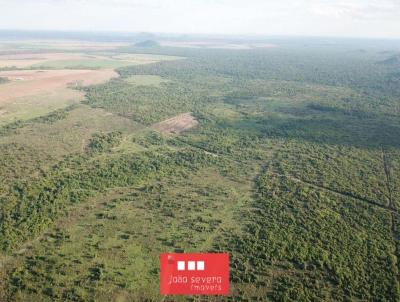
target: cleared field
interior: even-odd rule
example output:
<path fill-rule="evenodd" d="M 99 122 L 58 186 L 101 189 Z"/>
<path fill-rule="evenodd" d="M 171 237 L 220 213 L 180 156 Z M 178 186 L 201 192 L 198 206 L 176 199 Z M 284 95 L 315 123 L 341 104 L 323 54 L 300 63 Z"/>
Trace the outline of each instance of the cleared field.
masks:
<path fill-rule="evenodd" d="M 0 44 L 0 50 L 34 50 L 38 49 L 61 50 L 83 50 L 81 51 L 88 50 L 94 51 L 101 50 L 110 50 L 129 45 L 129 43 L 109 42 L 102 42 L 65 40 L 27 40 L 22 42 L 8 41 L 2 41 Z"/>
<path fill-rule="evenodd" d="M 72 69 L 113 69 L 131 65 L 134 65 L 130 62 L 126 61 L 112 60 L 104 58 L 105 59 L 90 59 L 68 60 L 59 60 L 49 61 L 31 66 L 35 68 L 52 69 L 65 69 L 63 68 Z"/>
<path fill-rule="evenodd" d="M 180 115 L 179 115 L 170 119 L 163 121 L 152 126 L 152 128 L 166 134 L 178 134 L 194 127 L 198 124 L 198 121 L 190 114 L 192 113 L 185 113 Z"/>
<path fill-rule="evenodd" d="M 53 91 L 17 98 L 3 104 L 0 104 L 0 125 L 9 123 L 20 119 L 24 120 L 33 118 L 44 115 L 54 110 L 60 109 L 80 102 L 84 99 L 83 93 L 77 90 L 62 88 Z"/>
<path fill-rule="evenodd" d="M 60 40 L 58 41 L 51 40 L 47 41 L 32 41 L 33 45 L 40 47 L 52 49 L 57 49 L 80 50 L 110 50 L 121 47 L 128 46 L 130 43 L 116 42 L 106 42 L 80 41 L 66 40 L 64 41 Z"/>
<path fill-rule="evenodd" d="M 102 83 L 117 75 L 114 71 L 110 70 L 48 70 L 44 71 L 40 70 L 27 70 L 21 71 L 6 71 L 0 72 L 0 77 L 8 78 L 11 82 L 2 86 L 0 90 L 0 104 L 12 100 L 16 98 L 35 95 L 47 92 L 51 92 L 60 88 L 67 88 L 68 84 L 77 85 L 89 85 Z"/>
<path fill-rule="evenodd" d="M 21 53 L 17 54 L 0 55 L 0 68 L 12 67 L 23 68 L 30 67 L 30 66 L 43 64 L 48 61 L 57 60 L 76 60 L 92 58 L 97 58 L 97 56 L 89 56 L 84 54 L 74 53 Z"/>
<path fill-rule="evenodd" d="M 19 119 L 28 119 L 40 116 L 54 110 L 59 109 L 83 100 L 84 94 L 80 91 L 71 89 L 70 87 L 97 84 L 104 82 L 117 75 L 113 70 L 53 70 L 47 71 L 25 70 L 23 71 L 6 71 L 0 72 L 0 76 L 8 79 L 11 81 L 1 85 L 0 90 L 0 124 L 4 124 Z"/>
<path fill-rule="evenodd" d="M 46 69 L 66 69 L 113 69 L 126 66 L 133 65 L 149 64 L 161 61 L 168 61 L 181 59 L 181 57 L 144 54 L 126 54 L 113 56 L 113 53 L 99 55 L 95 54 L 73 53 L 35 53 L 23 52 L 25 53 L 0 55 L 0 68 L 29 68 L 27 67 Z"/>

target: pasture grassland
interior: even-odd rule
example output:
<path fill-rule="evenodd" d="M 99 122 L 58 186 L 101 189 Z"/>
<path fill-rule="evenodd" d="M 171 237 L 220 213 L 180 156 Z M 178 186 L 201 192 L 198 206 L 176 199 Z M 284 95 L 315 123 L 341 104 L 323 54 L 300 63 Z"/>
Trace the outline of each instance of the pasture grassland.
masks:
<path fill-rule="evenodd" d="M 73 87 L 79 87 L 83 85 L 92 85 L 104 82 L 117 75 L 114 71 L 110 70 L 30 70 L 18 71 L 4 71 L 0 72 L 0 76 L 8 78 L 10 82 L 2 86 L 0 90 L 0 104 L 14 99 L 20 97 L 37 95 L 38 93 L 51 92 L 60 88 L 65 88 L 69 85 Z"/>
<path fill-rule="evenodd" d="M 47 61 L 43 63 L 35 64 L 31 66 L 32 68 L 49 69 L 114 69 L 126 66 L 133 65 L 133 63 L 129 61 L 116 60 L 106 59 L 81 59 L 79 60 L 59 60 Z"/>
<path fill-rule="evenodd" d="M 30 53 L 25 51 L 21 53 L 12 53 L 0 54 L 0 69 L 8 69 L 16 68 L 20 69 L 25 68 L 30 69 L 114 69 L 126 66 L 133 65 L 150 64 L 162 61 L 169 61 L 185 59 L 181 57 L 145 54 L 126 54 L 122 55 L 111 52 L 78 52 L 47 52 L 43 51 Z"/>
<path fill-rule="evenodd" d="M 31 66 L 32 68 L 51 69 L 115 69 L 132 65 L 152 64 L 163 61 L 170 61 L 182 59 L 181 57 L 141 54 L 112 55 L 114 53 L 103 53 L 103 55 L 98 55 L 96 54 L 83 56 L 80 58 L 76 58 L 52 60 L 48 60 L 44 62 L 35 64 Z"/>
<path fill-rule="evenodd" d="M 81 53 L 52 53 L 40 52 L 38 53 L 34 52 L 30 53 L 22 52 L 23 53 L 6 54 L 0 55 L 0 68 L 10 68 L 14 67 L 19 68 L 29 68 L 35 65 L 39 65 L 44 64 L 49 61 L 58 60 L 81 60 L 91 58 L 95 58 L 98 56 L 88 55 Z"/>
<path fill-rule="evenodd" d="M 11 68 L 9 69 L 16 68 L 27 68 L 34 65 L 42 62 L 42 60 L 37 60 L 31 59 L 33 60 L 26 59 L 22 60 L 16 59 L 15 60 L 9 59 L 3 59 L 0 55 L 0 68 L 4 69 Z"/>
<path fill-rule="evenodd" d="M 28 40 L 24 41 L 0 41 L 0 51 L 41 51 L 41 52 L 46 51 L 76 51 L 80 52 L 85 51 L 109 51 L 114 50 L 121 47 L 125 47 L 129 45 L 129 43 L 109 42 L 83 41 L 63 40 Z"/>
<path fill-rule="evenodd" d="M 0 108 L 0 126 L 19 120 L 28 120 L 45 115 L 55 110 L 65 108 L 70 105 L 78 103 L 84 100 L 84 97 L 82 93 L 76 90 L 62 88 L 49 92 L 41 93 L 31 96 L 25 96 L 16 98 L 11 102 L 9 101 L 2 104 Z"/>
<path fill-rule="evenodd" d="M 10 81 L 0 87 L 0 126 L 18 120 L 27 120 L 44 115 L 54 110 L 61 109 L 73 104 L 80 102 L 84 99 L 84 95 L 81 91 L 70 89 L 84 85 L 97 84 L 107 80 L 117 75 L 114 71 L 108 70 L 95 71 L 91 70 L 67 70 L 35 71 L 28 70 L 26 71 L 6 71 L 0 72 L 0 75 L 7 77 Z"/>

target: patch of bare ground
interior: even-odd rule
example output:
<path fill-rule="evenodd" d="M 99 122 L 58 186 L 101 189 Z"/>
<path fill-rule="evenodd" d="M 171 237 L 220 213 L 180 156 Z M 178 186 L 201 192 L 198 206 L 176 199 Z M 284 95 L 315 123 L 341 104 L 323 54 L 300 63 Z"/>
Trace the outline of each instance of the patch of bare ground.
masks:
<path fill-rule="evenodd" d="M 198 125 L 198 121 L 194 118 L 190 112 L 189 113 L 185 113 L 155 124 L 152 127 L 152 128 L 161 132 L 165 134 L 179 134 L 192 128 Z"/>
<path fill-rule="evenodd" d="M 15 70 L 13 71 L 6 71 L 0 72 L 0 77 L 8 78 L 11 82 L 3 85 L 0 89 L 0 104 L 21 97 L 37 95 L 42 93 L 51 92 L 61 88 L 66 88 L 70 85 L 90 85 L 103 83 L 113 77 L 117 77 L 117 73 L 112 70 L 48 70 L 44 71 L 40 70 Z"/>

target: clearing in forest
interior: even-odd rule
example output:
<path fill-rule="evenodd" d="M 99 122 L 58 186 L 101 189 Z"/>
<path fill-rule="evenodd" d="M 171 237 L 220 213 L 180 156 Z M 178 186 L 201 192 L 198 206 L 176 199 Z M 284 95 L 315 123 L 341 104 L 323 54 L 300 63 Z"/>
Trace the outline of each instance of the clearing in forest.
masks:
<path fill-rule="evenodd" d="M 198 121 L 193 117 L 191 113 L 186 113 L 179 115 L 161 122 L 157 123 L 152 126 L 153 129 L 160 131 L 165 134 L 178 134 L 182 132 L 190 129 L 194 127 L 198 124 Z"/>

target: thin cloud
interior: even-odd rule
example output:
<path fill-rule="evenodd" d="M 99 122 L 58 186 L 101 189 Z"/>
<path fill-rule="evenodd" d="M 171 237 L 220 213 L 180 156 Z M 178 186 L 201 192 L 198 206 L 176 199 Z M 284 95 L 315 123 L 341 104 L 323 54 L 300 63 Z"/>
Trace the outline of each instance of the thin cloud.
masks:
<path fill-rule="evenodd" d="M 282 0 L 278 1 L 265 0 L 107 0 L 0 0 L 2 15 L 0 19 L 0 28 L 33 29 L 96 30 L 141 31 L 179 33 L 256 34 L 346 36 L 400 37 L 400 31 L 395 29 L 400 28 L 400 2 L 396 0 L 338 0 Z"/>
<path fill-rule="evenodd" d="M 370 19 L 396 18 L 400 18 L 400 2 L 388 0 L 372 1 L 362 1 L 354 0 L 352 1 L 339 2 L 327 1 L 319 1 L 312 4 L 310 8 L 310 11 L 315 14 L 327 17 L 340 18 Z"/>

